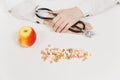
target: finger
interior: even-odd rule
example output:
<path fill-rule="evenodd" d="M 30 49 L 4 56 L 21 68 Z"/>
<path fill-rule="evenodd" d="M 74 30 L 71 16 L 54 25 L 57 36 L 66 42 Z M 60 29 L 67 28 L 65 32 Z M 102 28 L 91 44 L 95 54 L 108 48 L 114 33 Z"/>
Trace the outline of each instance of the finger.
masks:
<path fill-rule="evenodd" d="M 60 20 L 61 17 L 59 15 L 57 16 L 53 19 L 51 24 L 54 29 L 56 23 Z"/>
<path fill-rule="evenodd" d="M 57 32 L 58 32 L 58 30 L 63 22 L 65 22 L 61 19 L 57 22 L 55 23 L 57 24 L 55 24 L 53 29 Z"/>
<path fill-rule="evenodd" d="M 61 31 L 64 33 L 68 31 L 68 29 L 73 25 L 70 23 L 68 23 L 66 27 Z"/>
<path fill-rule="evenodd" d="M 86 29 L 87 30 L 92 30 L 93 28 L 91 24 L 86 22 L 85 21 Z"/>
<path fill-rule="evenodd" d="M 44 19 L 43 24 L 51 26 L 51 20 L 45 20 Z M 55 17 L 51 14 L 48 14 L 47 17 Z"/>
<path fill-rule="evenodd" d="M 62 32 L 64 28 L 68 25 L 68 22 L 66 21 L 64 22 L 62 22 L 57 30 L 57 32 Z"/>

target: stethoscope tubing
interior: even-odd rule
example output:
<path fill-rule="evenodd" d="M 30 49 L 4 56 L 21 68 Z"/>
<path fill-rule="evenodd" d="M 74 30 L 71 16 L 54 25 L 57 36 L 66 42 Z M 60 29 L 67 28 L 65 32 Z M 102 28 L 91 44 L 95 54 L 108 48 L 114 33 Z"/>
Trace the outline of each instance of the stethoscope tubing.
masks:
<path fill-rule="evenodd" d="M 84 22 L 83 22 L 79 20 L 79 21 L 75 23 L 75 24 L 71 26 L 72 27 L 68 29 L 71 31 L 77 33 L 84 33 L 85 27 L 85 26 Z M 54 18 L 47 17 L 41 16 L 37 13 L 39 13 L 39 11 L 44 10 L 46 10 L 50 12 L 54 12 L 50 9 L 46 8 L 40 8 L 36 10 L 35 13 L 36 16 L 41 19 L 48 20 L 53 20 Z M 77 24 L 79 23 L 83 25 L 83 28 L 78 27 Z M 56 13 L 55 13 L 51 13 L 55 16 L 59 15 Z M 79 30 L 75 30 L 71 28 L 77 28 Z"/>

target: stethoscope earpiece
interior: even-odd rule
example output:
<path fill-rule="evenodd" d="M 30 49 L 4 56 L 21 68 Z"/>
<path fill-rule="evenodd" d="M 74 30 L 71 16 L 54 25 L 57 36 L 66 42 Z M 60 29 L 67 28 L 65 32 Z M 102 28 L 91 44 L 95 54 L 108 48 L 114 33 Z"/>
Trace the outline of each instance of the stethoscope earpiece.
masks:
<path fill-rule="evenodd" d="M 79 21 L 75 23 L 75 24 L 71 26 L 71 28 L 68 29 L 72 32 L 75 32 L 75 33 L 85 33 L 86 36 L 90 36 L 90 35 L 88 35 L 88 33 L 85 28 L 86 27 L 85 24 L 83 21 Z M 35 15 L 36 15 L 36 17 L 40 18 L 40 19 L 44 19 L 44 20 L 53 20 L 54 18 L 53 17 L 46 17 L 46 16 L 43 16 L 41 15 L 42 13 L 47 12 L 47 13 L 50 13 L 53 14 L 55 16 L 59 15 L 57 13 L 51 13 L 51 12 L 53 12 L 53 10 L 47 8 L 38 8 L 38 6 L 36 7 L 36 9 L 35 9 Z M 82 24 L 83 28 L 80 28 L 79 26 L 77 26 L 78 24 Z M 43 11 L 43 12 L 42 12 Z M 86 32 L 86 33 L 85 32 Z"/>

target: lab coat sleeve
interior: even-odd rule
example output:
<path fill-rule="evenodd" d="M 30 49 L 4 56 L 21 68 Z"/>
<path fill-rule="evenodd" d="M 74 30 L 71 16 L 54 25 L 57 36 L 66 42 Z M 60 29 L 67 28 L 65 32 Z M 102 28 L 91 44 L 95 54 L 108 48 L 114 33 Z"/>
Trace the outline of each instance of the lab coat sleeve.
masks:
<path fill-rule="evenodd" d="M 11 8 L 8 12 L 13 16 L 19 19 L 30 21 L 35 22 L 41 22 L 41 24 L 43 20 L 41 19 L 36 18 L 35 15 L 35 8 L 39 5 L 43 3 L 43 0 L 24 0 L 24 1 Z"/>
<path fill-rule="evenodd" d="M 84 1 L 77 5 L 77 6 L 82 12 L 84 17 L 89 16 L 91 16 L 97 14 L 106 10 L 112 7 L 116 4 L 116 1 L 114 0 L 82 0 Z M 119 0 L 119 1 L 120 1 L 120 0 Z"/>

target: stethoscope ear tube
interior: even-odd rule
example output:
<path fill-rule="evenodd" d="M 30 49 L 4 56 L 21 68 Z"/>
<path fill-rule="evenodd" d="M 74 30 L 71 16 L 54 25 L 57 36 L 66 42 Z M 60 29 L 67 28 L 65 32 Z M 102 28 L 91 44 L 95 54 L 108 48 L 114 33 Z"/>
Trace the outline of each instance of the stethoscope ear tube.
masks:
<path fill-rule="evenodd" d="M 84 33 L 85 27 L 85 26 L 84 22 L 80 21 L 76 22 L 73 26 L 72 24 L 71 28 L 68 29 L 71 31 L 77 33 Z M 52 12 L 54 12 L 50 9 L 46 8 L 38 8 L 35 12 L 35 14 L 38 18 L 46 20 L 53 20 L 55 18 L 41 16 L 37 13 L 39 13 L 39 11 L 45 10 L 49 12 L 47 13 Z M 83 28 L 81 28 L 78 26 L 76 25 L 78 24 L 80 24 L 78 23 L 82 24 Z M 55 13 L 51 13 L 55 16 L 59 15 L 56 13 Z M 78 29 L 76 30 L 72 29 L 74 28 Z"/>
<path fill-rule="evenodd" d="M 53 18 L 40 16 L 38 13 L 39 13 L 39 11 L 45 10 L 51 12 L 52 12 L 52 10 L 47 8 L 40 8 L 36 10 L 35 13 L 36 16 L 41 19 L 52 20 L 53 20 Z"/>
<path fill-rule="evenodd" d="M 69 28 L 70 31 L 78 33 L 84 33 L 85 27 L 85 26 L 84 22 L 80 21 L 76 22 L 72 27 L 71 25 L 71 28 Z M 80 24 L 78 23 L 82 24 L 83 28 L 81 28 L 78 26 L 76 25 L 78 24 Z M 78 30 L 71 29 L 73 28 L 77 28 Z"/>

